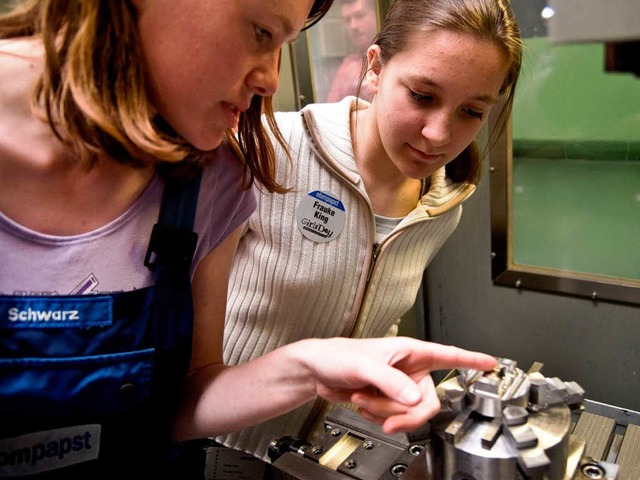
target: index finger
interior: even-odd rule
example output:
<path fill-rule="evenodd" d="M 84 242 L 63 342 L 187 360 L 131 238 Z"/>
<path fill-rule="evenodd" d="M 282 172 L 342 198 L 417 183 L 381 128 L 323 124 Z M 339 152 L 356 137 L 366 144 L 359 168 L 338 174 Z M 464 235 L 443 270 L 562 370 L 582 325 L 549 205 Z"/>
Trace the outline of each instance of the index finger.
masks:
<path fill-rule="evenodd" d="M 421 366 L 430 370 L 457 369 L 462 368 L 489 371 L 497 366 L 497 361 L 495 357 L 481 352 L 467 350 L 453 346 L 427 342 L 424 342 L 419 351 L 414 351 L 415 359 L 413 355 L 406 359 L 416 366 Z"/>

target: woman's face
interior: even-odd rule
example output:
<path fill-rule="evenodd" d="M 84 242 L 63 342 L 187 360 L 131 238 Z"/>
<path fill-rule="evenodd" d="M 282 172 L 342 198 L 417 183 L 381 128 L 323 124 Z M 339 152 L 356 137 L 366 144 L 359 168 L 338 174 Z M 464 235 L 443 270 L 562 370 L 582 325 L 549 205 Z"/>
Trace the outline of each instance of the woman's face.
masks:
<path fill-rule="evenodd" d="M 295 38 L 303 27 L 312 5 L 312 0 L 134 0 L 138 15 L 139 31 L 155 108 L 181 136 L 198 149 L 209 150 L 217 147 L 224 137 L 225 129 L 236 127 L 241 112 L 247 109 L 254 94 L 265 96 L 274 94 L 278 86 L 278 67 L 281 45 Z"/>
<path fill-rule="evenodd" d="M 434 30 L 416 34 L 406 49 L 394 56 L 383 65 L 379 60 L 379 46 L 371 46 L 368 53 L 370 71 L 368 80 L 376 95 L 370 108 L 378 131 L 382 158 L 388 158 L 404 176 L 415 179 L 427 177 L 451 161 L 469 145 L 479 131 L 496 101 L 505 78 L 507 64 L 505 55 L 495 44 L 471 35 L 445 30 Z"/>

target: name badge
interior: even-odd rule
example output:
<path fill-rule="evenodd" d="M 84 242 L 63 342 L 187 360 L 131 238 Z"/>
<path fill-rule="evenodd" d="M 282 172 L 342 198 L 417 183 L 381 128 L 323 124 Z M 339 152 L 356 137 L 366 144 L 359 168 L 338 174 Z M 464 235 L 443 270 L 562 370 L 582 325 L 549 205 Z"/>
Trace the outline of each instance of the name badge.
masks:
<path fill-rule="evenodd" d="M 345 208 L 342 202 L 333 195 L 319 191 L 313 191 L 308 194 L 300 203 L 297 208 L 296 215 L 296 222 L 299 230 L 305 237 L 315 242 L 324 243 L 334 240 L 342 231 L 344 227 L 346 219 L 346 215 Z"/>
<path fill-rule="evenodd" d="M 111 296 L 100 296 L 88 295 L 75 297 L 36 297 L 0 296 L 0 328 L 5 329 L 50 328 L 75 328 L 102 327 L 111 325 L 113 309 Z"/>
<path fill-rule="evenodd" d="M 36 474 L 96 459 L 98 458 L 100 447 L 101 426 L 97 424 L 89 424 L 38 432 L 11 438 L 0 439 L 0 477 L 10 477 Z"/>

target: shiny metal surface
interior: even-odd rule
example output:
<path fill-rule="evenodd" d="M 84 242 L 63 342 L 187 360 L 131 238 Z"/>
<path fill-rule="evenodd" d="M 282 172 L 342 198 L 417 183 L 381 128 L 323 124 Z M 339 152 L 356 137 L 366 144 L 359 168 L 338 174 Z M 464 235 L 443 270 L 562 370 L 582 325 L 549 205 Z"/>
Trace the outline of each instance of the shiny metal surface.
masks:
<path fill-rule="evenodd" d="M 498 479 L 581 480 L 590 479 L 627 480 L 633 478 L 640 460 L 627 461 L 622 465 L 615 464 L 619 453 L 622 461 L 640 452 L 640 427 L 623 421 L 640 421 L 640 414 L 584 400 L 584 392 L 578 384 L 545 377 L 541 374 L 542 364 L 535 364 L 525 374 L 512 360 L 500 359 L 498 367 L 492 372 L 462 371 L 448 377 L 437 388 L 442 406 L 440 413 L 421 428 L 408 435 L 385 436 L 379 427 L 363 420 L 356 412 L 344 409 L 335 410 L 325 421 L 325 434 L 313 445 L 288 437 L 273 441 L 271 450 L 273 465 L 294 478 L 302 479 L 469 480 L 491 480 Z M 623 438 L 627 428 L 630 432 L 629 441 Z M 611 418 L 600 415 L 606 411 Z"/>
<path fill-rule="evenodd" d="M 435 430 L 443 443 L 443 453 L 445 460 L 443 478 L 516 478 L 519 473 L 525 478 L 545 477 L 550 480 L 567 478 L 567 461 L 571 428 L 571 412 L 569 405 L 578 405 L 584 392 L 578 385 L 544 377 L 537 367 L 526 373 L 517 367 L 514 361 L 502 358 L 495 370 L 478 376 L 476 371 L 462 373 L 438 386 L 438 392 L 444 407 L 440 415 L 455 414 L 454 420 L 441 431 Z M 465 393 L 465 402 L 460 401 L 460 386 Z"/>

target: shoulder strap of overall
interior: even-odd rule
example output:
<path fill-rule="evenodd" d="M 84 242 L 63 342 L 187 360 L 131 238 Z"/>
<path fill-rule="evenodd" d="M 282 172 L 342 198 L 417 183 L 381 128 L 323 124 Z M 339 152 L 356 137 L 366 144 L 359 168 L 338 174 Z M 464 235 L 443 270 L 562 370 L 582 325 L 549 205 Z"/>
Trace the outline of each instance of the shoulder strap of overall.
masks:
<path fill-rule="evenodd" d="M 165 187 L 158 222 L 154 225 L 144 263 L 155 272 L 157 284 L 160 280 L 172 281 L 167 276 L 175 275 L 176 271 L 189 272 L 196 246 L 198 235 L 193 229 L 202 172 L 190 180 L 170 179 L 165 180 Z"/>

